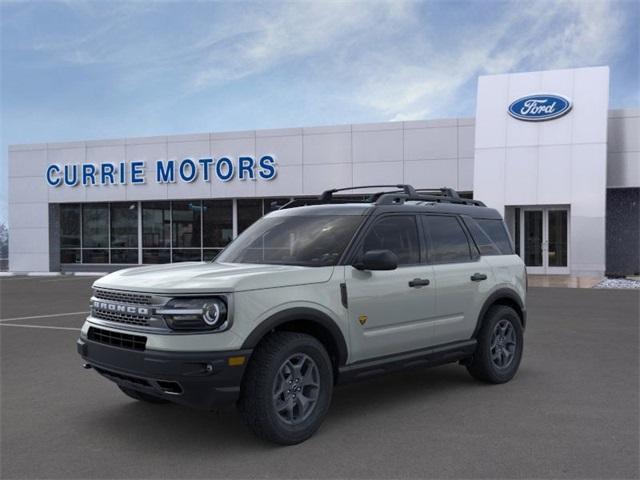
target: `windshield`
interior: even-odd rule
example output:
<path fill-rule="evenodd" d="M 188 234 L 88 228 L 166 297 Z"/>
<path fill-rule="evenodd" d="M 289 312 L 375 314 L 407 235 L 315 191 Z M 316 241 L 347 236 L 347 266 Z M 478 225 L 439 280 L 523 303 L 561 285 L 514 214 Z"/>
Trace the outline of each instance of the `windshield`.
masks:
<path fill-rule="evenodd" d="M 264 217 L 244 232 L 216 258 L 216 262 L 227 263 L 276 264 L 282 265 L 318 266 L 331 266 L 337 263 L 361 220 L 362 216 L 344 215 L 330 215 L 288 216 Z"/>

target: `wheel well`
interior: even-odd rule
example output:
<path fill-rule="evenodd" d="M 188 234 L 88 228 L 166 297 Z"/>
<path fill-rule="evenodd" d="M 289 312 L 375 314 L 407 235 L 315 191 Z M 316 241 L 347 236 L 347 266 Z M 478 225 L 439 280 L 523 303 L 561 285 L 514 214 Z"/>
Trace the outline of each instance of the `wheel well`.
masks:
<path fill-rule="evenodd" d="M 502 297 L 497 299 L 490 305 L 484 310 L 483 315 L 488 311 L 488 309 L 495 305 L 501 305 L 510 307 L 516 311 L 520 319 L 523 329 L 525 326 L 525 320 L 522 309 L 519 303 L 513 299 L 508 297 Z"/>
<path fill-rule="evenodd" d="M 509 307 L 515 310 L 519 317 L 523 330 L 526 326 L 526 316 L 522 305 L 514 298 L 512 296 L 498 293 L 499 296 L 489 299 L 480 311 L 476 328 L 473 334 L 472 338 L 476 338 L 481 327 L 487 312 L 490 308 L 496 305 L 501 305 Z"/>
<path fill-rule="evenodd" d="M 312 320 L 300 319 L 295 320 L 290 320 L 280 324 L 273 328 L 270 332 L 287 331 L 307 334 L 315 338 L 320 341 L 327 351 L 332 363 L 334 371 L 334 378 L 337 378 L 338 368 L 344 360 L 341 357 L 341 353 L 336 340 L 330 330 L 319 323 Z"/>

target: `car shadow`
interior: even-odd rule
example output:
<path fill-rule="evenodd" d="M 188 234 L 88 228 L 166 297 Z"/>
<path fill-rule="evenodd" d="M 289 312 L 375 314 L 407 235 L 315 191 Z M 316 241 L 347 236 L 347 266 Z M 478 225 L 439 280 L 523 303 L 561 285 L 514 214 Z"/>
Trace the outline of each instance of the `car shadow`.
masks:
<path fill-rule="evenodd" d="M 169 448 L 173 454 L 198 456 L 211 453 L 211 445 L 217 445 L 219 449 L 273 449 L 278 447 L 259 440 L 242 423 L 242 419 L 233 405 L 209 412 L 192 409 L 171 404 L 156 405 L 133 401 L 122 395 L 117 401 L 109 403 L 108 407 L 96 406 L 84 423 L 93 432 L 99 431 L 103 439 L 110 439 L 125 447 L 129 446 L 139 448 L 140 444 L 152 446 L 159 451 Z M 463 391 L 482 385 L 470 377 L 464 368 L 454 365 L 435 368 L 416 368 L 336 387 L 323 431 L 334 425 L 352 424 L 370 420 L 370 416 L 400 408 L 409 403 L 437 401 L 439 397 L 451 395 L 457 390 Z"/>

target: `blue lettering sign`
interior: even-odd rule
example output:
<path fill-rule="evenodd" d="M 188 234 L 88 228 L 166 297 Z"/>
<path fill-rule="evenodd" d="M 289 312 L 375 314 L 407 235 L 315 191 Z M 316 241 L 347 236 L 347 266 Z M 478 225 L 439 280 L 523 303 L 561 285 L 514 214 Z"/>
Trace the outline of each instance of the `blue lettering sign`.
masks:
<path fill-rule="evenodd" d="M 52 164 L 47 167 L 46 174 L 46 179 L 48 184 L 53 187 L 57 187 L 62 183 L 62 179 L 58 176 L 61 171 L 60 166 L 56 164 Z"/>

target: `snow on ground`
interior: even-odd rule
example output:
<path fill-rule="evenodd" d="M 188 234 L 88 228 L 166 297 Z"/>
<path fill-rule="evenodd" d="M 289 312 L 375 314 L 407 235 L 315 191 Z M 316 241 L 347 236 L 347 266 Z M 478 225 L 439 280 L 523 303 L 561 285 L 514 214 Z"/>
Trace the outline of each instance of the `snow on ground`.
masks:
<path fill-rule="evenodd" d="M 640 281 L 636 280 L 626 279 L 621 278 L 617 279 L 612 278 L 608 278 L 603 280 L 592 288 L 599 289 L 640 289 Z"/>

